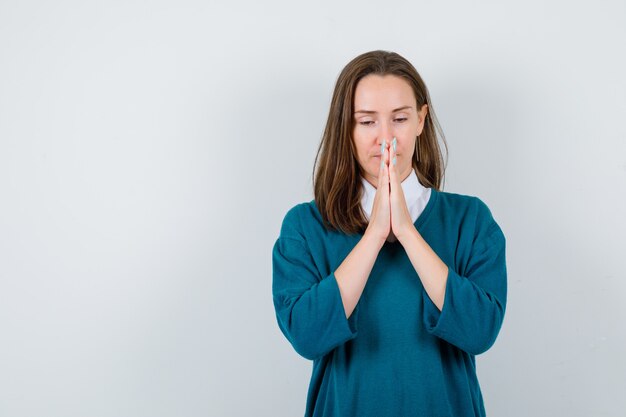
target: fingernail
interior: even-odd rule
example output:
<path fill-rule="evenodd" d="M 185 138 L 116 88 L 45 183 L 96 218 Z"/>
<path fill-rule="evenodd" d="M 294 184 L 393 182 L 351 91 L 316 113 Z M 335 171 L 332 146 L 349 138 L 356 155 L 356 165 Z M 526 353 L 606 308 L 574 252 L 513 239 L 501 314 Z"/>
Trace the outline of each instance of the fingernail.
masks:
<path fill-rule="evenodd" d="M 396 145 L 397 141 L 395 136 L 393 139 L 392 145 L 393 143 L 393 149 L 395 153 L 396 150 Z"/>
<path fill-rule="evenodd" d="M 385 144 L 384 140 L 381 144 L 381 156 L 384 152 Z"/>
<path fill-rule="evenodd" d="M 396 164 L 396 158 L 394 155 L 393 162 L 394 167 Z"/>
<path fill-rule="evenodd" d="M 381 160 L 381 168 L 385 167 L 384 166 L 384 160 Z"/>

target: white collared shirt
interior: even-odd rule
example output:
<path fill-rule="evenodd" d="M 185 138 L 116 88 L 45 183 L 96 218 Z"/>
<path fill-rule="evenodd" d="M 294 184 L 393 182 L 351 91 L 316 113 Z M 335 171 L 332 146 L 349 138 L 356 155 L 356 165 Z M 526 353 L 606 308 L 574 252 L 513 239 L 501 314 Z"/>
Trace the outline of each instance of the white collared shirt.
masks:
<path fill-rule="evenodd" d="M 428 202 L 431 194 L 431 188 L 424 187 L 419 181 L 414 168 L 411 172 L 401 184 L 409 212 L 412 218 L 413 224 L 415 222 L 424 209 Z M 376 188 L 369 183 L 365 178 L 361 177 L 364 190 L 361 200 L 361 204 L 368 220 L 370 218 L 376 191 Z"/>

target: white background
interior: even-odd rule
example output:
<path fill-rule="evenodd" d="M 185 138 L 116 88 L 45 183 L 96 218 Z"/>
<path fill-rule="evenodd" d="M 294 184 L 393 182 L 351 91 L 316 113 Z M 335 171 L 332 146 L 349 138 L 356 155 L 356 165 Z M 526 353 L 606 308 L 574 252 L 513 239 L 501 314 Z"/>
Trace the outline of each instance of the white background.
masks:
<path fill-rule="evenodd" d="M 151 1 L 87 2 L 1 1 L 0 11 L 0 415 L 9 417 L 278 416 L 302 416 L 312 363 L 296 353 L 277 327 L 271 296 L 271 250 L 287 209 L 312 197 L 311 174 L 336 78 L 345 64 L 363 52 L 380 49 L 396 51 L 413 63 L 427 84 L 450 150 L 444 191 L 480 196 L 486 202 L 507 237 L 508 301 L 504 325 L 494 346 L 476 360 L 488 416 L 622 416 L 626 408 L 625 309 L 626 115 L 626 3 L 619 1 L 581 2 L 532 0 L 515 2 L 416 1 L 380 2 L 275 2 Z"/>

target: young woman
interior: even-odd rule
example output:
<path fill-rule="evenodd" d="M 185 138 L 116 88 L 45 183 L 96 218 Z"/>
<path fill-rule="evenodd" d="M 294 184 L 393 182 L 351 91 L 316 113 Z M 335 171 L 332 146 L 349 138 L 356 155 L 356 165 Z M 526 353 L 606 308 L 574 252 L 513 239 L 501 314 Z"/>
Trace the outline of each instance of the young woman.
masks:
<path fill-rule="evenodd" d="M 486 204 L 477 197 L 441 191 L 444 168 L 435 127 L 436 120 L 427 88 L 417 71 L 407 60 L 394 52 L 372 51 L 354 58 L 342 71 L 335 86 L 328 119 L 315 162 L 313 200 L 295 205 L 286 214 L 272 252 L 273 278 L 273 300 L 279 327 L 298 354 L 314 362 L 304 416 L 417 416 L 440 417 L 486 416 L 476 370 L 475 357 L 492 347 L 504 320 L 507 292 L 505 236 Z"/>

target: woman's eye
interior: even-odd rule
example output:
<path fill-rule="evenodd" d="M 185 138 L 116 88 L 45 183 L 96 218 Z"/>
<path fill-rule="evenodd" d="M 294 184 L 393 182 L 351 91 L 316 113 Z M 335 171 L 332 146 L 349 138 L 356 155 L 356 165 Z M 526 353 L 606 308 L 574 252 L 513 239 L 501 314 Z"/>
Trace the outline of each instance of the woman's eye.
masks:
<path fill-rule="evenodd" d="M 366 126 L 370 126 L 370 125 L 375 123 L 375 121 L 361 121 L 360 124 Z M 394 119 L 394 121 L 402 123 L 408 119 L 406 118 L 396 118 L 398 119 Z"/>

